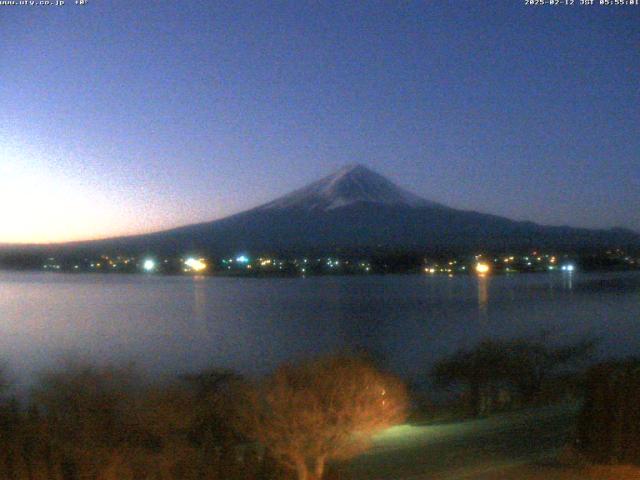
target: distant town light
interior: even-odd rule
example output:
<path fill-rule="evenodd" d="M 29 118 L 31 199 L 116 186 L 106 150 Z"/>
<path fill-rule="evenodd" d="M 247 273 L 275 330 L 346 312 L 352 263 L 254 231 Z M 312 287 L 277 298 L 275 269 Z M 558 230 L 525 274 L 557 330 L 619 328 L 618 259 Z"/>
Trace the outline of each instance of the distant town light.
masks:
<path fill-rule="evenodd" d="M 480 274 L 485 274 L 489 272 L 490 270 L 490 266 L 486 263 L 482 262 L 478 262 L 480 263 L 477 263 L 475 268 L 477 273 Z"/>
<path fill-rule="evenodd" d="M 204 271 L 207 267 L 207 265 L 203 259 L 197 259 L 193 257 L 190 257 L 185 260 L 185 264 L 191 271 L 198 272 Z"/>
<path fill-rule="evenodd" d="M 241 263 L 247 263 L 249 262 L 249 258 L 248 257 L 244 255 L 241 255 L 235 258 L 236 262 Z"/>
<path fill-rule="evenodd" d="M 150 259 L 146 259 L 143 263 L 143 267 L 144 271 L 149 272 L 151 272 L 155 270 L 156 266 L 156 264 L 154 260 Z"/>

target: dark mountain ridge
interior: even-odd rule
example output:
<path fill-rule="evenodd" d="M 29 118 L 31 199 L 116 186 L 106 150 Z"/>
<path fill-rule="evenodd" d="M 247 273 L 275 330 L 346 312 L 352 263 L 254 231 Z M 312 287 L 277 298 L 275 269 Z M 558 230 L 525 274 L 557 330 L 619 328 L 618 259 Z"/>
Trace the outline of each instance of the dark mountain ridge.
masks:
<path fill-rule="evenodd" d="M 535 248 L 578 252 L 618 247 L 640 249 L 640 234 L 624 229 L 597 230 L 562 226 L 545 226 L 530 222 L 515 221 L 499 216 L 454 209 L 420 197 L 397 186 L 384 177 L 360 165 L 350 166 L 296 191 L 253 209 L 215 221 L 191 225 L 150 234 L 40 247 L 59 252 L 79 251 L 113 253 L 125 252 L 130 254 L 148 252 L 170 255 L 179 255 L 193 252 L 217 256 L 232 255 L 239 252 L 288 254 L 359 253 L 377 251 L 463 252 L 478 251 L 523 251 Z"/>

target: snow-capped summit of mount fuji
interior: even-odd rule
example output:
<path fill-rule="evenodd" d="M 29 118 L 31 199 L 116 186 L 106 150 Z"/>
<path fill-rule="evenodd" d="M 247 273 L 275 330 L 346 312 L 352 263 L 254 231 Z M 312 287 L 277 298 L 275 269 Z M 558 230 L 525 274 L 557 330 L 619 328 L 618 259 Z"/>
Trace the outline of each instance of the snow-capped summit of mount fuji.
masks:
<path fill-rule="evenodd" d="M 403 189 L 381 175 L 360 164 L 347 166 L 328 176 L 309 185 L 259 207 L 258 210 L 273 210 L 288 209 L 322 211 L 327 211 L 343 207 L 362 203 L 409 207 L 413 208 L 433 206 L 438 205 Z"/>

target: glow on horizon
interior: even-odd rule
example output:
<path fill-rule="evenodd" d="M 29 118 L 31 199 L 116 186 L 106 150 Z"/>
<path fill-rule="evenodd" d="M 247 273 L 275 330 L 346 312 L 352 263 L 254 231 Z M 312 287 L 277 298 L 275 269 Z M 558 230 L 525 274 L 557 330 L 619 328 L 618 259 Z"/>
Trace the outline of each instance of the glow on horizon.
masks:
<path fill-rule="evenodd" d="M 132 227 L 129 216 L 121 216 L 122 210 L 118 203 L 110 204 L 108 197 L 103 194 L 70 179 L 37 171 L 31 171 L 3 166 L 0 170 L 0 203 L 3 207 L 0 217 L 0 243 L 30 244 L 88 240 L 129 233 L 136 229 Z"/>
<path fill-rule="evenodd" d="M 2 144 L 0 148 L 0 204 L 0 244 L 41 244 L 80 241 L 146 233 L 175 227 L 187 222 L 172 222 L 161 214 L 164 208 L 157 200 L 156 195 L 147 195 L 149 201 L 143 203 L 132 194 L 115 189 L 104 179 L 79 178 L 81 174 L 64 173 L 50 166 L 57 163 L 50 160 L 43 160 L 44 155 L 32 151 L 27 147 Z"/>
<path fill-rule="evenodd" d="M 82 235 L 88 230 L 99 228 L 99 222 L 95 213 L 95 206 L 80 189 L 74 187 L 65 179 L 34 166 L 26 166 L 24 160 L 17 161 L 19 157 L 15 156 L 0 166 L 0 204 L 2 208 L 0 227 L 0 243 L 41 243 L 70 240 Z"/>

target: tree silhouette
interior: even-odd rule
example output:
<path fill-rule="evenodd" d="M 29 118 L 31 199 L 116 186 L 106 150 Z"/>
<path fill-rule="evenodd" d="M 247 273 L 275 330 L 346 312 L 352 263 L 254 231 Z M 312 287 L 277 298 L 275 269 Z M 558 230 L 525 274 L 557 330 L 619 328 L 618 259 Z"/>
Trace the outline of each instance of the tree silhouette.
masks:
<path fill-rule="evenodd" d="M 457 384 L 467 387 L 471 412 L 475 415 L 481 414 L 482 390 L 492 385 L 501 384 L 509 386 L 526 402 L 534 400 L 539 395 L 546 380 L 561 369 L 577 365 L 588 360 L 596 345 L 595 341 L 588 339 L 565 345 L 552 346 L 547 343 L 547 337 L 545 333 L 538 339 L 522 338 L 507 340 L 484 340 L 470 350 L 461 350 L 435 364 L 431 374 L 437 386 L 444 387 Z"/>

